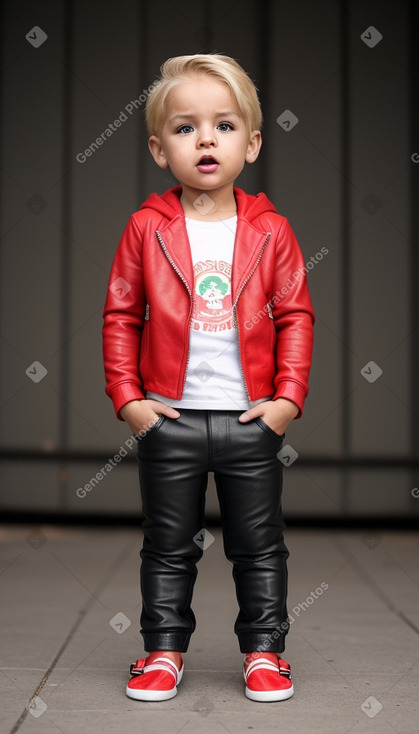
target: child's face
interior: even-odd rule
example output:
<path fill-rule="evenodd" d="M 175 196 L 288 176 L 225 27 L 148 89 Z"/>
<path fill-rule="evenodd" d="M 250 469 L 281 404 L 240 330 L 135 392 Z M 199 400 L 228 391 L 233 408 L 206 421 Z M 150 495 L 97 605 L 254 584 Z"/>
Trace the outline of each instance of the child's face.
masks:
<path fill-rule="evenodd" d="M 213 191 L 232 185 L 242 170 L 246 161 L 250 163 L 257 159 L 261 143 L 261 135 L 259 131 L 253 131 L 250 136 L 244 120 L 237 105 L 226 84 L 206 75 L 195 75 L 186 78 L 169 92 L 166 105 L 166 119 L 160 137 L 152 136 L 149 141 L 150 150 L 157 164 L 162 168 L 168 167 L 181 184 L 197 191 Z"/>

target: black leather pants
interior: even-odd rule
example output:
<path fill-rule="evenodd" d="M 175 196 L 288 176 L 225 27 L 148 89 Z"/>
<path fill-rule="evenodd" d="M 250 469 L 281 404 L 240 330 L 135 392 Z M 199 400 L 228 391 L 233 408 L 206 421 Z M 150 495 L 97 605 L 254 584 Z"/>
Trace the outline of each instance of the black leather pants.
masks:
<path fill-rule="evenodd" d="M 197 623 L 191 605 L 198 562 L 203 554 L 202 531 L 205 526 L 205 494 L 209 471 L 214 473 L 223 525 L 224 553 L 233 565 L 232 571 L 240 610 L 234 626 L 241 652 L 266 651 L 283 652 L 288 628 L 286 601 L 287 589 L 287 559 L 289 554 L 283 539 L 284 525 L 281 504 L 282 482 L 282 464 L 277 457 L 284 437 L 277 434 L 259 417 L 245 424 L 237 420 L 242 411 L 179 409 L 181 416 L 175 420 L 160 414 L 159 419 L 138 442 L 138 463 L 144 520 L 142 526 L 144 536 L 140 577 L 142 598 L 141 631 L 146 651 L 167 650 L 186 652 Z"/>

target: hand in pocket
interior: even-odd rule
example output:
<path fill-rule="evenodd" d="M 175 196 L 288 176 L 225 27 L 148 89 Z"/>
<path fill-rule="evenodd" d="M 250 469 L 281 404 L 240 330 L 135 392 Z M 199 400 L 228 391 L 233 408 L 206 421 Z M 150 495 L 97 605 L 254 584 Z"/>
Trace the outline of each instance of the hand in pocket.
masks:
<path fill-rule="evenodd" d="M 143 435 L 159 420 L 160 413 L 174 419 L 180 417 L 180 413 L 173 408 L 157 400 L 145 399 L 131 401 L 123 406 L 120 411 L 120 415 L 129 425 L 134 435 Z"/>

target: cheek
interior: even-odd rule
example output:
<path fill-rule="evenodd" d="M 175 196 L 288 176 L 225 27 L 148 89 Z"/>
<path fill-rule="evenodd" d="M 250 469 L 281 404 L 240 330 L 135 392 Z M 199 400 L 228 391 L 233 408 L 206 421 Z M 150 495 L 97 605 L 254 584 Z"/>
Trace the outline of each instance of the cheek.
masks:
<path fill-rule="evenodd" d="M 190 160 L 190 156 L 185 151 L 183 152 L 176 152 L 171 159 L 173 164 L 178 168 L 183 168 L 188 165 L 188 164 Z"/>
<path fill-rule="evenodd" d="M 240 158 L 244 158 L 247 153 L 247 145 L 240 140 L 237 140 L 232 142 L 228 140 L 225 146 L 225 152 L 227 157 L 233 159 Z"/>
<path fill-rule="evenodd" d="M 190 151 L 193 146 L 193 142 L 189 139 L 182 139 L 176 143 L 169 146 L 168 151 L 172 159 L 180 161 L 185 158 L 185 156 L 189 154 Z"/>
<path fill-rule="evenodd" d="M 168 160 L 173 161 L 171 162 L 177 163 L 181 162 L 183 156 L 182 155 L 182 151 L 181 151 L 176 147 L 171 147 L 166 151 L 167 153 Z"/>

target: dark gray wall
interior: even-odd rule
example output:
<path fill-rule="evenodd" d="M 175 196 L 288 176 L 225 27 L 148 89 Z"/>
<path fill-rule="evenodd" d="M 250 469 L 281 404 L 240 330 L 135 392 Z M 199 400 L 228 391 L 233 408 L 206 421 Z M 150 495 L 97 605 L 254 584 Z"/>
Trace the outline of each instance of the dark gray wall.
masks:
<path fill-rule="evenodd" d="M 130 435 L 127 425 L 116 420 L 105 392 L 101 352 L 102 311 L 110 265 L 125 224 L 151 190 L 161 192 L 176 181 L 155 166 L 147 149 L 142 106 L 83 164 L 76 159 L 156 77 L 161 63 L 171 55 L 219 50 L 236 58 L 257 82 L 264 111 L 263 146 L 259 162 L 246 169 L 237 183 L 253 194 L 262 189 L 292 223 L 307 262 L 325 246 L 329 252 L 308 274 L 317 319 L 314 359 L 304 419 L 289 426 L 286 440 L 300 455 L 293 465 L 285 469 L 285 509 L 289 517 L 411 516 L 418 513 L 416 433 L 419 409 L 415 370 L 418 347 L 415 284 L 419 261 L 413 245 L 417 224 L 413 204 L 419 170 L 414 147 L 415 104 L 412 99 L 416 11 L 406 2 L 387 0 L 255 2 L 251 0 L 181 4 L 166 0 L 156 3 L 125 0 L 119 3 L 14 0 L 3 4 L 2 147 L 1 301 L 0 506 L 7 510 L 138 515 L 140 502 L 134 449 L 83 499 L 76 494 L 119 450 Z M 286 133 L 276 121 L 287 108 L 298 117 L 298 124 Z M 383 373 L 370 383 L 360 371 L 372 360 Z M 48 372 L 38 383 L 25 372 L 37 360 Z M 211 480 L 207 506 L 210 515 L 218 509 Z M 38 48 L 39 31 L 26 35 L 37 25 L 48 35 Z M 374 40 L 377 30 L 383 37 L 373 48 L 364 42 Z"/>

